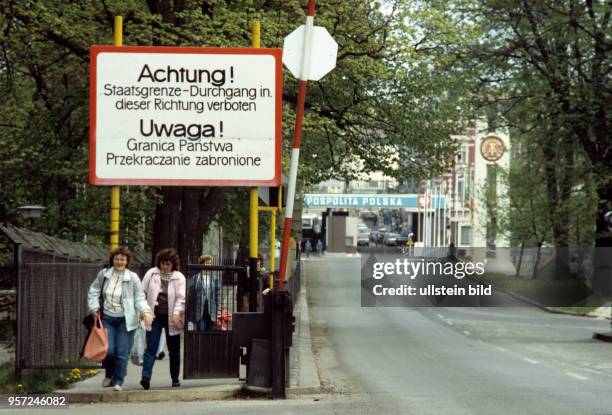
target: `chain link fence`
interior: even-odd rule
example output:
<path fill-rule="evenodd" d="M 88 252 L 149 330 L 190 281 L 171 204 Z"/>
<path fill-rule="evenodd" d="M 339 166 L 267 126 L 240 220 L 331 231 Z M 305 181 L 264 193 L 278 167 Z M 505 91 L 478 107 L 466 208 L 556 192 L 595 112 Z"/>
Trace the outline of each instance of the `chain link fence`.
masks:
<path fill-rule="evenodd" d="M 16 317 L 17 321 L 15 360 L 16 373 L 20 374 L 22 369 L 92 367 L 99 367 L 97 365 L 80 362 L 80 354 L 87 332 L 82 320 L 87 314 L 87 293 L 90 285 L 99 271 L 108 265 L 101 262 L 81 262 L 82 260 L 59 256 L 20 248 L 21 265 L 17 269 Z M 137 264 L 129 268 L 142 278 L 149 266 L 145 264 Z"/>
<path fill-rule="evenodd" d="M 18 279 L 16 369 L 59 367 L 69 366 L 74 367 L 74 362 L 79 360 L 81 350 L 87 331 L 80 321 L 87 315 L 87 293 L 89 286 L 102 266 L 101 264 L 91 264 L 63 262 L 59 263 L 24 263 L 20 269 Z"/>

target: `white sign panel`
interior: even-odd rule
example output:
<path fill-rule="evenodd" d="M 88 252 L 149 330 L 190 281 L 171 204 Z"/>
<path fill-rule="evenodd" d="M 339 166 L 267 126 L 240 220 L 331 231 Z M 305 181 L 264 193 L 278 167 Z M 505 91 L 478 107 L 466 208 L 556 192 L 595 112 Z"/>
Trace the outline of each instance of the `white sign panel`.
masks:
<path fill-rule="evenodd" d="M 97 184 L 191 185 L 206 186 L 275 186 L 280 184 L 282 78 L 280 49 L 247 49 L 92 46 L 91 51 L 90 166 L 90 183 Z"/>
<path fill-rule="evenodd" d="M 309 65 L 305 74 L 301 74 L 302 66 L 302 61 L 304 54 L 304 39 L 306 26 L 302 25 L 296 29 L 284 39 L 283 52 L 283 62 L 294 76 L 299 79 L 306 80 L 319 80 L 334 68 L 336 64 L 338 45 L 328 32 L 324 27 L 316 26 L 312 27 L 311 54 Z"/>

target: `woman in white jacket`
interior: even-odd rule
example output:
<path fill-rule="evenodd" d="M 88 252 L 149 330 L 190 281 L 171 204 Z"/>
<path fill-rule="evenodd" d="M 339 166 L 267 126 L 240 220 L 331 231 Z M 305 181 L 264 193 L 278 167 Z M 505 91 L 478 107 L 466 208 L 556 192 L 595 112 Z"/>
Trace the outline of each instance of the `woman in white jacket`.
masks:
<path fill-rule="evenodd" d="M 183 328 L 184 320 L 186 281 L 185 276 L 179 271 L 180 263 L 177 252 L 173 249 L 164 249 L 157 253 L 155 260 L 156 266 L 145 273 L 142 284 L 148 304 L 154 311 L 155 318 L 146 336 L 147 344 L 146 350 L 144 355 L 141 384 L 145 390 L 149 390 L 152 372 L 158 350 L 162 329 L 165 330 L 170 362 L 170 373 L 173 387 L 180 386 L 179 376 L 180 366 L 180 334 Z"/>
<path fill-rule="evenodd" d="M 93 315 L 100 315 L 100 302 L 102 298 L 103 310 L 102 323 L 108 331 L 109 349 L 106 357 L 103 363 L 106 373 L 102 386 L 107 387 L 112 385 L 115 391 L 120 391 L 127 372 L 128 357 L 135 331 L 139 324 L 139 317 L 143 318 L 147 324 L 151 324 L 153 317 L 151 309 L 146 301 L 140 281 L 137 274 L 127 269 L 131 256 L 130 251 L 125 247 L 118 247 L 111 252 L 110 257 L 111 267 L 101 270 L 90 286 L 88 293 L 88 305 L 89 313 Z"/>

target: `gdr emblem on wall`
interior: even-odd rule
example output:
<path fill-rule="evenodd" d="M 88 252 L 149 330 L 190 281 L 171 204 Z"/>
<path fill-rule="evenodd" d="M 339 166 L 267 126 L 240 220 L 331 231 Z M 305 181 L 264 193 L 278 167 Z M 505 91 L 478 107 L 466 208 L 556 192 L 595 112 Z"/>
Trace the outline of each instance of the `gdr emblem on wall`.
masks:
<path fill-rule="evenodd" d="M 482 141 L 480 147 L 481 154 L 484 159 L 488 161 L 493 162 L 498 161 L 503 155 L 505 151 L 505 146 L 501 139 L 495 136 L 489 136 Z"/>

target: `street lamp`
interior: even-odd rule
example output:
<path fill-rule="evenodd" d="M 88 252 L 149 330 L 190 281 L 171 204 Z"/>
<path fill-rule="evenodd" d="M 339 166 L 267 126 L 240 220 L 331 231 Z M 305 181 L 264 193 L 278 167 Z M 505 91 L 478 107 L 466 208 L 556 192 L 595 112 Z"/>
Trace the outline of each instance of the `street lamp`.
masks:
<path fill-rule="evenodd" d="M 18 208 L 22 216 L 27 219 L 36 219 L 41 217 L 42 213 L 45 209 L 45 207 L 44 206 L 36 205 L 26 205 L 22 206 L 19 206 Z"/>

